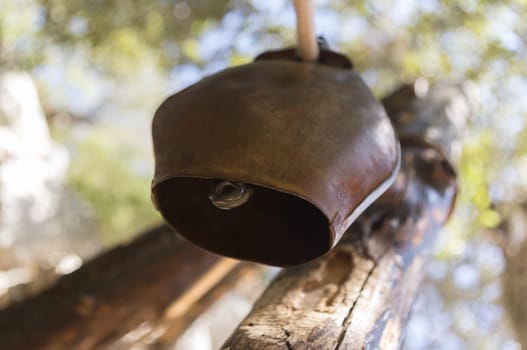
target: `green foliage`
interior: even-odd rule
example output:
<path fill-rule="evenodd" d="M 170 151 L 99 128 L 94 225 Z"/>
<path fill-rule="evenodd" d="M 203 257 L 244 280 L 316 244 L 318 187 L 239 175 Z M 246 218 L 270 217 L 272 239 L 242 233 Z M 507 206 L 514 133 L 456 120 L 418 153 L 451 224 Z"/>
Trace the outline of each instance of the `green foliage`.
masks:
<path fill-rule="evenodd" d="M 227 1 L 197 1 L 190 5 L 186 2 L 137 0 L 86 1 L 40 0 L 45 17 L 43 31 L 47 37 L 63 45 L 74 47 L 82 43 L 88 44 L 92 49 L 93 59 L 99 63 L 101 69 L 105 69 L 109 72 L 121 72 L 137 64 L 149 64 L 156 63 L 166 66 L 175 64 L 185 58 L 185 53 L 173 44 L 198 35 L 209 18 L 219 18 L 225 13 Z M 120 66 L 119 63 L 124 63 L 125 67 Z"/>
<path fill-rule="evenodd" d="M 115 137 L 119 131 L 101 128 L 93 131 L 83 140 L 77 144 L 77 149 L 73 152 L 72 162 L 68 176 L 68 183 L 73 188 L 93 207 L 99 222 L 102 238 L 106 244 L 111 245 L 119 242 L 160 220 L 150 201 L 150 174 L 143 176 L 137 174 L 129 168 L 138 152 L 129 145 L 116 141 Z"/>
<path fill-rule="evenodd" d="M 495 175 L 488 172 L 495 170 L 490 165 L 494 157 L 492 150 L 496 146 L 491 133 L 487 131 L 476 137 L 464 146 L 464 150 L 462 158 L 460 162 L 459 170 L 462 175 L 460 186 L 460 195 L 458 199 L 458 204 L 464 206 L 472 204 L 476 211 L 476 220 L 482 225 L 486 227 L 495 227 L 499 222 L 499 215 L 491 209 L 491 201 L 488 190 L 488 180 Z"/>
<path fill-rule="evenodd" d="M 10 0 L 6 1 L 0 1 L 0 69 L 5 68 L 28 68 L 33 66 L 39 61 L 40 56 L 36 47 L 40 46 L 38 38 L 39 25 L 38 27 L 39 9 L 35 1 L 31 0 Z"/>

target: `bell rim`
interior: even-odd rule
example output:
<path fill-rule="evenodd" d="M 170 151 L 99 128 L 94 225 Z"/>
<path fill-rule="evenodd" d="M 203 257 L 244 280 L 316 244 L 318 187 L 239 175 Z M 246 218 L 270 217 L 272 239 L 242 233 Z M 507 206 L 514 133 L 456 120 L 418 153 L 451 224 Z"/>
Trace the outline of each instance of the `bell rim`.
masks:
<path fill-rule="evenodd" d="M 396 154 L 395 165 L 388 177 L 386 178 L 363 198 L 359 203 L 341 222 L 341 227 L 344 227 L 338 232 L 342 231 L 339 236 L 336 242 L 337 243 L 354 221 L 369 207 L 385 193 L 386 193 L 395 182 L 402 166 L 402 153 L 399 139 L 396 136 Z"/>
<path fill-rule="evenodd" d="M 303 200 L 314 206 L 327 220 L 330 234 L 330 250 L 334 247 L 350 226 L 365 210 L 392 186 L 396 179 L 401 167 L 401 148 L 399 139 L 396 135 L 396 142 L 395 163 L 388 177 L 384 179 L 371 191 L 363 198 L 359 202 L 343 219 L 337 227 L 335 219 L 339 216 L 338 212 L 331 217 L 318 205 L 311 199 L 304 194 L 301 194 L 291 190 L 286 190 L 271 184 L 267 184 L 257 181 L 248 181 L 238 178 L 231 178 L 228 176 L 209 176 L 189 174 L 182 172 L 175 174 L 166 174 L 160 177 L 154 177 L 151 184 L 151 193 L 154 199 L 156 195 L 155 187 L 161 183 L 172 179 L 183 178 L 197 179 L 216 180 L 220 179 L 225 180 L 242 182 L 247 184 L 261 187 L 286 194 L 294 196 Z M 157 210 L 162 212 L 161 207 L 155 202 L 154 204 Z"/>

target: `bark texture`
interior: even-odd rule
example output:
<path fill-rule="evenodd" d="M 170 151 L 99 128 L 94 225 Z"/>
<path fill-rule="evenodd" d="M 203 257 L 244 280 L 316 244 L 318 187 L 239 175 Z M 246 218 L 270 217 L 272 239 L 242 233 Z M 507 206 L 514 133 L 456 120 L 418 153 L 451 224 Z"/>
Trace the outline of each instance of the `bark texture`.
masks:
<path fill-rule="evenodd" d="M 253 309 L 221 349 L 397 349 L 400 345 L 409 313 L 422 277 L 422 268 L 427 258 L 428 249 L 451 212 L 456 193 L 456 175 L 448 159 L 453 157 L 451 145 L 458 141 L 461 130 L 471 111 L 469 98 L 461 86 L 448 85 L 431 91 L 422 98 L 417 98 L 413 85 L 401 88 L 383 101 L 401 139 L 403 158 L 402 168 L 395 184 L 351 227 L 337 247 L 325 257 L 299 267 L 283 270 L 257 302 Z M 437 133 L 429 130 L 444 132 L 440 137 L 434 137 Z"/>
<path fill-rule="evenodd" d="M 497 236 L 503 239 L 503 243 L 507 265 L 502 277 L 503 291 L 503 302 L 508 315 L 517 338 L 523 348 L 527 348 L 527 305 L 527 202 L 519 204 L 510 204 L 501 209 L 504 219 L 500 227 L 501 234 Z"/>

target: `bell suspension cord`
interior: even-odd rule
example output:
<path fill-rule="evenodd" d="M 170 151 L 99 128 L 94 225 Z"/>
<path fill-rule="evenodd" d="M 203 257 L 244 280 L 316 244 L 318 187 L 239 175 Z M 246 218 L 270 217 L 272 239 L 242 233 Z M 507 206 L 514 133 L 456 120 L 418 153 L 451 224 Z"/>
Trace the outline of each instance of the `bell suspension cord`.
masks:
<path fill-rule="evenodd" d="M 303 61 L 310 62 L 314 62 L 318 59 L 319 53 L 319 46 L 314 32 L 313 11 L 311 0 L 293 0 L 297 21 L 297 53 Z M 220 182 L 213 188 L 209 194 L 209 198 L 212 204 L 220 209 L 229 210 L 240 206 L 247 202 L 252 194 L 252 188 L 248 187 L 243 183 L 224 180 Z"/>
<path fill-rule="evenodd" d="M 314 27 L 312 0 L 293 0 L 293 3 L 296 14 L 297 24 L 297 53 L 303 61 L 314 62 L 318 59 L 319 53 L 319 48 L 314 29 Z"/>

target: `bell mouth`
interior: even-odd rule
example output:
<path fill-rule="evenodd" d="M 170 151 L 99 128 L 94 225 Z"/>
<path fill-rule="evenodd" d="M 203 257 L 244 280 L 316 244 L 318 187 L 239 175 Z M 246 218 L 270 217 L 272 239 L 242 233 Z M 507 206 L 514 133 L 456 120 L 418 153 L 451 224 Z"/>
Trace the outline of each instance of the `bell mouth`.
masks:
<path fill-rule="evenodd" d="M 329 222 L 325 215 L 311 203 L 299 197 L 257 185 L 251 185 L 253 195 L 244 204 L 229 210 L 222 210 L 213 205 L 209 197 L 209 191 L 219 181 L 212 179 L 181 177 L 174 177 L 156 184 L 153 189 L 158 207 L 164 218 L 186 239 L 203 248 L 218 254 L 238 259 L 247 260 L 277 266 L 290 266 L 302 264 L 321 256 L 329 251 L 333 242 L 333 235 L 330 229 Z"/>

